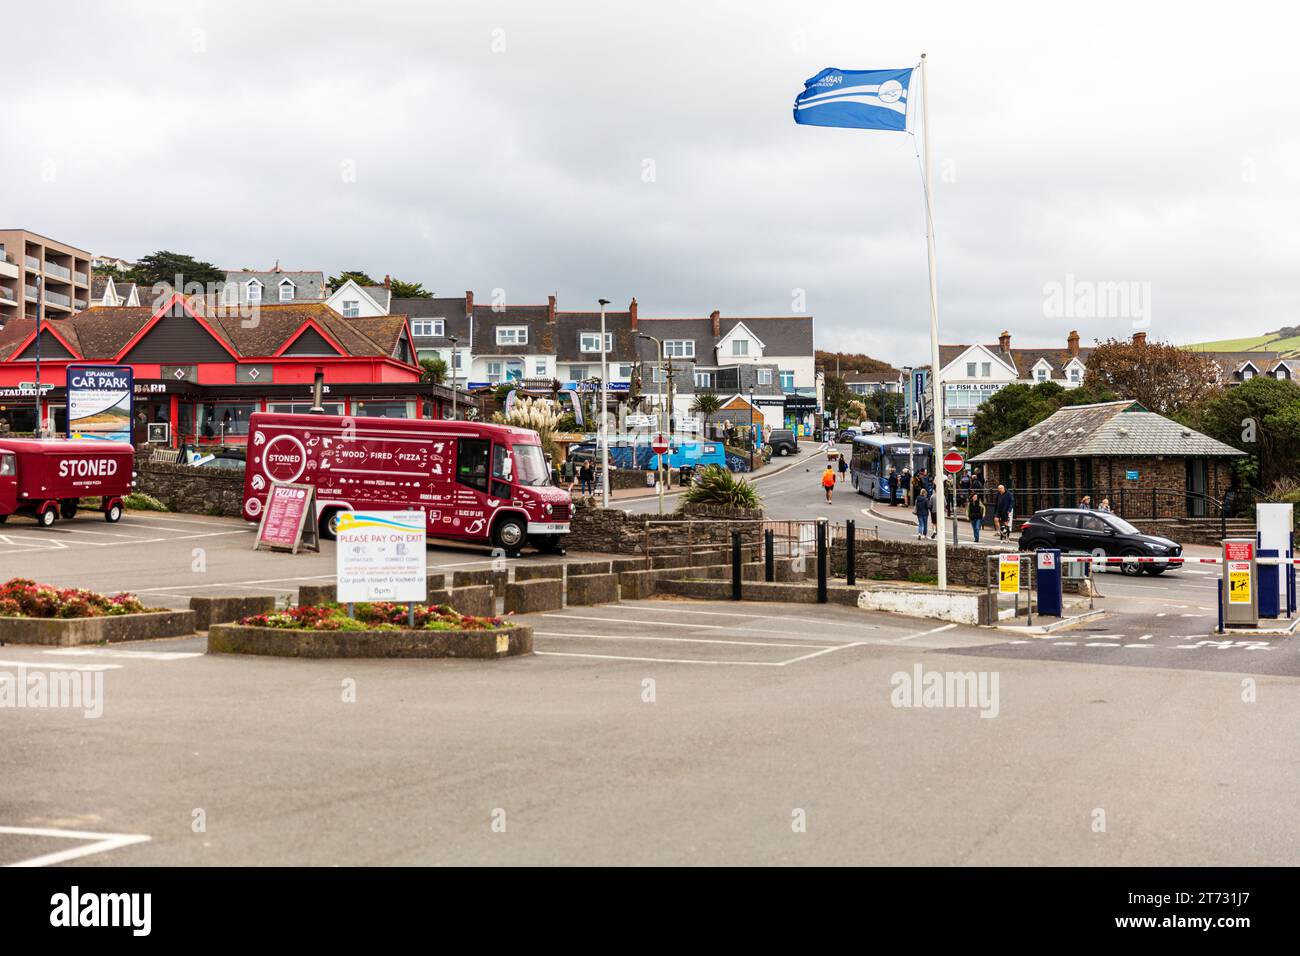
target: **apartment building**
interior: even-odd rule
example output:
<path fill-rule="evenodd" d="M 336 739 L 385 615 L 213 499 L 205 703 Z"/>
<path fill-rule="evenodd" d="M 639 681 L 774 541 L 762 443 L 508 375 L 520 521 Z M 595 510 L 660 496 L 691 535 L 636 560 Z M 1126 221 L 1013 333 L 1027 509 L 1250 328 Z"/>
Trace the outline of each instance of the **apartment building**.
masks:
<path fill-rule="evenodd" d="M 43 284 L 44 316 L 54 318 L 63 318 L 88 308 L 91 292 L 91 254 L 87 251 L 23 229 L 2 229 L 0 233 L 0 325 L 12 319 L 26 317 L 35 318 L 39 285 Z"/>

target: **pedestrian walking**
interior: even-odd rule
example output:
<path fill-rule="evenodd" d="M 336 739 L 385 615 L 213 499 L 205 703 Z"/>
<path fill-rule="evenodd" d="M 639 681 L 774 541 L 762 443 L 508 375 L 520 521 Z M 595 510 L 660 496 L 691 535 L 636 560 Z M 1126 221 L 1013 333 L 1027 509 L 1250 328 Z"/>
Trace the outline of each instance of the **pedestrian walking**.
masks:
<path fill-rule="evenodd" d="M 922 485 L 916 497 L 915 512 L 917 519 L 917 536 L 918 540 L 924 539 L 928 532 L 928 525 L 930 514 L 930 506 L 928 494 Z"/>
<path fill-rule="evenodd" d="M 912 476 L 909 468 L 905 467 L 901 473 L 899 481 L 899 486 L 902 494 L 904 506 L 911 507 L 912 501 L 911 497 L 912 487 Z"/>
<path fill-rule="evenodd" d="M 834 470 L 829 461 L 821 477 L 821 483 L 825 492 L 825 499 L 828 504 L 832 503 L 832 495 L 836 482 L 836 475 Z"/>
<path fill-rule="evenodd" d="M 887 483 L 886 488 L 889 498 L 891 507 L 897 506 L 898 502 L 898 476 L 895 470 L 891 468 L 886 479 Z"/>
<path fill-rule="evenodd" d="M 1080 509 L 1087 510 L 1092 510 L 1091 497 L 1085 494 L 1081 499 L 1078 506 Z"/>
<path fill-rule="evenodd" d="M 931 527 L 931 538 L 937 538 L 938 522 L 937 508 L 938 506 L 938 494 L 932 492 L 928 495 L 929 505 L 929 512 Z"/>
<path fill-rule="evenodd" d="M 839 479 L 842 482 L 846 480 L 848 469 L 848 464 L 846 460 L 843 456 L 840 456 L 838 465 Z"/>
<path fill-rule="evenodd" d="M 1108 513 L 1112 513 L 1110 502 L 1108 497 L 1103 497 L 1097 510 Z"/>
<path fill-rule="evenodd" d="M 972 530 L 974 541 L 979 542 L 983 522 L 986 512 L 986 508 L 981 497 L 977 494 L 972 493 L 969 498 L 967 506 L 967 514 Z"/>
<path fill-rule="evenodd" d="M 1014 494 L 1000 483 L 997 487 L 997 497 L 995 501 L 995 524 L 1000 540 L 1008 540 L 1010 536 L 1012 518 L 1014 511 Z"/>
<path fill-rule="evenodd" d="M 592 461 L 584 461 L 579 468 L 580 491 L 582 495 L 586 496 L 594 494 L 594 476 L 595 470 Z"/>

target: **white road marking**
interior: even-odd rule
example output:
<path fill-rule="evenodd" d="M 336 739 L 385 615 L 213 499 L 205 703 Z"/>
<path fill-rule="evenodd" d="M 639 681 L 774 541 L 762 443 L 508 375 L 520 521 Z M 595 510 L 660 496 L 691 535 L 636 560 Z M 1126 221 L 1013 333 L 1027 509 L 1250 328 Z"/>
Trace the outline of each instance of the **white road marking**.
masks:
<path fill-rule="evenodd" d="M 605 622 L 648 625 L 657 627 L 661 626 L 702 629 L 737 629 L 727 625 L 711 625 L 691 623 L 651 621 L 629 618 L 614 618 L 585 615 L 575 615 L 547 612 L 540 616 L 562 618 L 568 620 L 581 620 Z"/>
<path fill-rule="evenodd" d="M 93 841 L 86 845 L 67 850 L 55 852 L 6 865 L 12 867 L 42 867 L 149 841 L 151 836 L 139 834 L 122 834 L 42 828 L 0 826 L 0 834 L 46 838 L 60 838 Z"/>
<path fill-rule="evenodd" d="M 1143 635 L 1139 636 L 1138 641 L 1144 641 L 1149 640 L 1153 635 L 1148 633 Z"/>
<path fill-rule="evenodd" d="M 730 644 L 746 646 L 795 648 L 805 649 L 810 648 L 821 648 L 834 649 L 841 646 L 853 646 L 848 644 L 842 645 L 831 645 L 800 643 L 787 643 L 754 641 L 639 635 L 622 635 L 534 631 L 535 636 L 581 639 L 600 639 L 644 641 L 657 641 L 683 643 L 718 644 Z"/>
<path fill-rule="evenodd" d="M 1051 646 L 1064 646 L 1073 647 L 1077 646 L 1077 642 L 1071 641 L 1057 641 Z"/>
<path fill-rule="evenodd" d="M 937 627 L 921 632 L 915 633 L 891 640 L 887 643 L 899 643 L 921 637 L 953 629 L 958 625 L 954 623 L 949 624 Z"/>
<path fill-rule="evenodd" d="M 1116 643 L 1098 642 L 1090 642 L 1085 644 L 1086 647 L 1105 647 L 1112 648 L 1122 646 Z"/>
<path fill-rule="evenodd" d="M 697 610 L 663 607 L 654 607 L 655 612 L 663 611 L 673 613 L 739 618 L 751 620 L 755 619 L 764 620 L 769 619 L 758 613 L 750 614 L 740 614 L 728 612 Z M 877 625 L 853 622 L 823 621 L 816 619 L 793 617 L 783 615 L 779 617 L 780 622 L 792 621 L 802 623 L 871 629 L 879 629 Z"/>
<path fill-rule="evenodd" d="M 153 660 L 166 662 L 205 656 L 202 652 L 175 652 L 120 650 L 114 650 L 99 648 L 62 648 L 43 651 L 44 654 L 56 656 L 83 656 L 115 658 Z"/>
<path fill-rule="evenodd" d="M 703 665 L 734 665 L 741 666 L 774 667 L 783 666 L 780 662 L 675 659 L 638 656 L 631 656 L 565 652 L 539 651 L 534 651 L 534 656 L 550 656 L 657 663 L 669 663 Z"/>

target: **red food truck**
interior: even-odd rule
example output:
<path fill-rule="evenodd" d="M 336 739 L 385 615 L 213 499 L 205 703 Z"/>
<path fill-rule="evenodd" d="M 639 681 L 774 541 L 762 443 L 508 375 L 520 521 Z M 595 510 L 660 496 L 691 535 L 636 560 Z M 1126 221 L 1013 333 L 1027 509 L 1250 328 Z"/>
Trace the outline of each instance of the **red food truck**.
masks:
<path fill-rule="evenodd" d="M 117 522 L 122 514 L 123 498 L 132 492 L 134 451 L 130 442 L 79 440 L 0 439 L 0 524 L 12 514 L 27 515 L 48 528 L 59 518 L 71 519 L 76 515 L 80 498 L 97 497 L 101 499 L 100 509 L 109 522 Z"/>
<path fill-rule="evenodd" d="M 555 487 L 536 431 L 467 421 L 394 419 L 258 412 L 250 417 L 243 508 L 245 520 L 259 521 L 272 482 L 300 483 L 315 486 L 318 527 L 322 538 L 333 538 L 338 514 L 351 510 L 421 510 L 427 515 L 426 531 L 432 537 L 488 543 L 515 555 L 527 543 L 541 550 L 563 552 L 562 542 L 570 527 L 571 502 L 566 490 Z"/>

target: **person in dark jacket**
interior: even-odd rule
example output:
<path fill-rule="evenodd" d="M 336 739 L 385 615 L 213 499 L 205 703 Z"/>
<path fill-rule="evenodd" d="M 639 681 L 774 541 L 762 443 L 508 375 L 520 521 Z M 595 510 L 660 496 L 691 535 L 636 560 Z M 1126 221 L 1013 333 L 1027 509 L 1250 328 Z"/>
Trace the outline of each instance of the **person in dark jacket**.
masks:
<path fill-rule="evenodd" d="M 937 511 L 938 503 L 938 494 L 932 491 L 928 493 L 929 507 L 929 515 L 931 527 L 930 538 L 937 538 L 937 532 L 939 524 Z"/>
<path fill-rule="evenodd" d="M 995 502 L 995 526 L 1001 540 L 1008 540 L 1010 536 L 1012 519 L 1015 505 L 1013 493 L 1000 483 L 997 487 L 997 496 Z"/>
<path fill-rule="evenodd" d="M 917 539 L 924 539 L 927 533 L 930 514 L 930 503 L 928 494 L 922 484 L 917 493 L 915 501 L 915 511 L 917 518 Z"/>
<path fill-rule="evenodd" d="M 967 514 L 971 525 L 974 541 L 979 542 L 983 522 L 986 512 L 986 508 L 980 495 L 972 493 L 969 498 L 967 506 Z"/>
<path fill-rule="evenodd" d="M 901 473 L 898 483 L 903 499 L 904 506 L 910 507 L 912 503 L 912 475 L 909 468 L 905 467 Z"/>
<path fill-rule="evenodd" d="M 888 493 L 891 506 L 897 506 L 898 502 L 898 491 L 899 477 L 897 472 L 891 468 L 886 480 L 887 484 L 886 489 Z"/>

